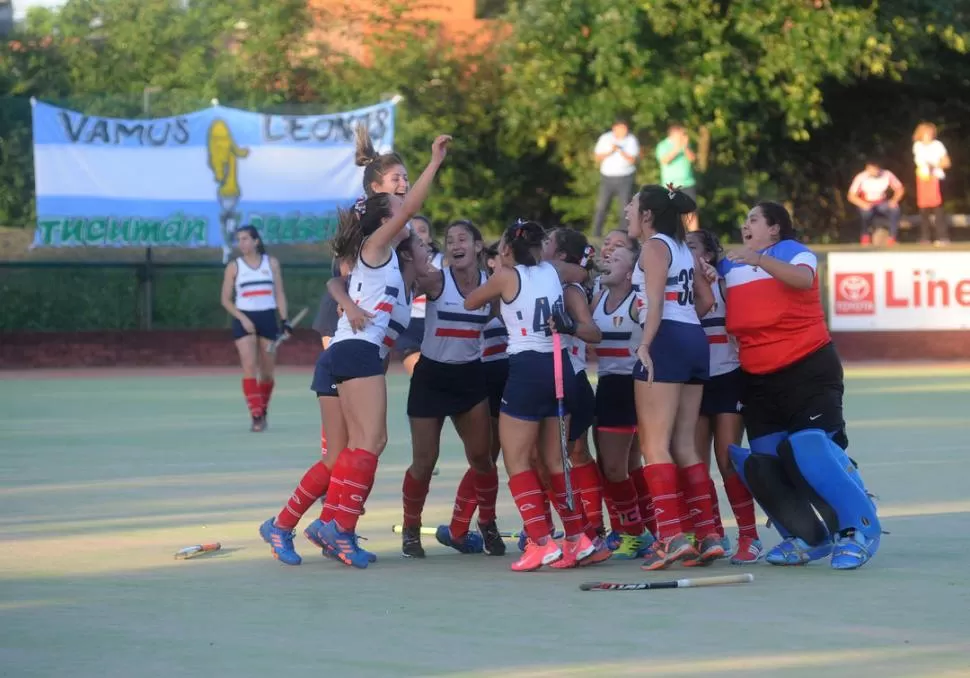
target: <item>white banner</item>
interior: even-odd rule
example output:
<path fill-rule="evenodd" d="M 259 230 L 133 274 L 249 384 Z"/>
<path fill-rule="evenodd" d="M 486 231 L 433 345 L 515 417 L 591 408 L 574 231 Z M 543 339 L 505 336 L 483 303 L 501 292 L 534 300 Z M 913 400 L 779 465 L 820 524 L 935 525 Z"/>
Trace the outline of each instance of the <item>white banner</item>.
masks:
<path fill-rule="evenodd" d="M 829 326 L 832 331 L 931 330 L 951 330 L 970 329 L 970 251 L 924 251 L 909 252 L 829 253 L 827 260 Z"/>

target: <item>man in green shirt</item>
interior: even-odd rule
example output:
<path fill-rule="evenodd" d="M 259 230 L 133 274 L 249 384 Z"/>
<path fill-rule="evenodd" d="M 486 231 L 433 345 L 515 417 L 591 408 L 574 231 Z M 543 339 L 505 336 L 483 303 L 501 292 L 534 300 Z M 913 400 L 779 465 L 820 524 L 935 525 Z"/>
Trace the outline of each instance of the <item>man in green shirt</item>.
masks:
<path fill-rule="evenodd" d="M 671 184 L 679 188 L 686 194 L 696 201 L 697 197 L 695 179 L 692 166 L 696 158 L 695 154 L 690 147 L 689 138 L 686 130 L 682 125 L 674 124 L 668 128 L 668 137 L 659 143 L 656 148 L 655 155 L 661 169 L 661 184 L 665 186 Z"/>

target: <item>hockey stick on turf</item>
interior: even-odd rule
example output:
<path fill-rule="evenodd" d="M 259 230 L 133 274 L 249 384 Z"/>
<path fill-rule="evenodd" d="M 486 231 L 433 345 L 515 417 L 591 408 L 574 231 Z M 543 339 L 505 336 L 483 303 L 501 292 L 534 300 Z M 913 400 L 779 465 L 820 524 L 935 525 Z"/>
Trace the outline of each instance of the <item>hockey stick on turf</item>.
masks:
<path fill-rule="evenodd" d="M 286 340 L 290 338 L 291 335 L 285 332 L 281 332 L 279 336 L 267 347 L 267 353 L 274 354 L 282 343 Z M 308 308 L 304 308 L 298 313 L 290 323 L 290 328 L 295 328 L 306 315 L 308 311 Z"/>
<path fill-rule="evenodd" d="M 502 539 L 518 539 L 525 533 L 519 532 L 500 531 L 499 534 Z M 420 527 L 419 531 L 421 535 L 431 536 L 435 536 L 437 532 L 436 528 L 430 527 Z M 396 534 L 402 534 L 404 529 L 402 525 L 397 524 L 392 526 L 392 532 Z M 562 539 L 565 533 L 558 531 L 553 535 L 553 539 Z"/>
<path fill-rule="evenodd" d="M 217 542 L 215 543 L 205 544 L 201 544 L 180 549 L 175 555 L 175 559 L 188 559 L 201 554 L 217 551 L 221 549 L 221 544 Z"/>
<path fill-rule="evenodd" d="M 571 467 L 569 456 L 565 418 L 563 370 L 563 364 L 561 338 L 559 332 L 552 332 L 554 348 L 553 354 L 555 387 L 557 402 L 557 411 L 561 451 L 566 493 L 566 504 L 570 512 L 575 511 L 571 478 Z"/>
<path fill-rule="evenodd" d="M 656 582 L 640 582 L 626 583 L 604 582 L 588 582 L 580 585 L 580 591 L 633 591 L 659 589 L 689 588 L 748 583 L 754 581 L 754 575 L 750 573 L 744 574 L 718 576 L 693 579 L 684 579 Z"/>

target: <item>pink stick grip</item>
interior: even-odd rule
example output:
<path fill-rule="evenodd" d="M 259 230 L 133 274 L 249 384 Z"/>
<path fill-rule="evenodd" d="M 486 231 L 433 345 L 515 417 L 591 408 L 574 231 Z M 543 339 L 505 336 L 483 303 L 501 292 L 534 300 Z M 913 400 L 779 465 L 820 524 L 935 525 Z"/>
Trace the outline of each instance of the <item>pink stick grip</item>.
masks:
<path fill-rule="evenodd" d="M 564 399 L 564 393 L 562 353 L 561 336 L 557 333 L 553 333 L 554 355 L 553 353 L 554 363 L 554 373 L 556 396 L 557 399 Z"/>

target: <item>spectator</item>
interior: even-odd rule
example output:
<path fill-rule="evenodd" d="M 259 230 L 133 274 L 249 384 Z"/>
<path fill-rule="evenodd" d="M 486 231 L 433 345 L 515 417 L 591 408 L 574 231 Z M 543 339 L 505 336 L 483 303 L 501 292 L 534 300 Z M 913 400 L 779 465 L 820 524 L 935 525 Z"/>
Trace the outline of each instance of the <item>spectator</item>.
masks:
<path fill-rule="evenodd" d="M 950 168 L 951 162 L 945 147 L 936 137 L 937 131 L 933 123 L 920 123 L 913 134 L 913 154 L 916 168 L 917 204 L 920 211 L 921 223 L 921 243 L 930 243 L 929 219 L 932 213 L 936 237 L 932 244 L 938 246 L 949 244 L 947 219 L 943 207 L 941 185 L 946 176 L 945 170 Z"/>
<path fill-rule="evenodd" d="M 594 150 L 595 159 L 600 166 L 601 182 L 595 212 L 593 233 L 598 237 L 602 235 L 603 226 L 614 196 L 619 200 L 620 224 L 622 229 L 626 230 L 625 208 L 632 198 L 634 191 L 636 164 L 641 151 L 636 137 L 629 133 L 629 124 L 624 118 L 617 117 L 611 129 L 599 137 Z"/>
<path fill-rule="evenodd" d="M 690 146 L 690 140 L 686 128 L 678 124 L 673 124 L 668 129 L 668 136 L 656 146 L 655 155 L 660 167 L 661 181 L 662 185 L 672 184 L 696 202 L 697 198 L 696 183 L 693 171 L 693 164 L 697 158 Z"/>
<path fill-rule="evenodd" d="M 889 219 L 889 245 L 895 245 L 901 214 L 899 205 L 906 191 L 899 179 L 890 171 L 883 168 L 876 162 L 868 161 L 863 172 L 856 175 L 849 189 L 847 197 L 852 204 L 859 208 L 861 219 L 860 243 L 865 247 L 872 243 L 872 222 L 877 215 Z"/>

